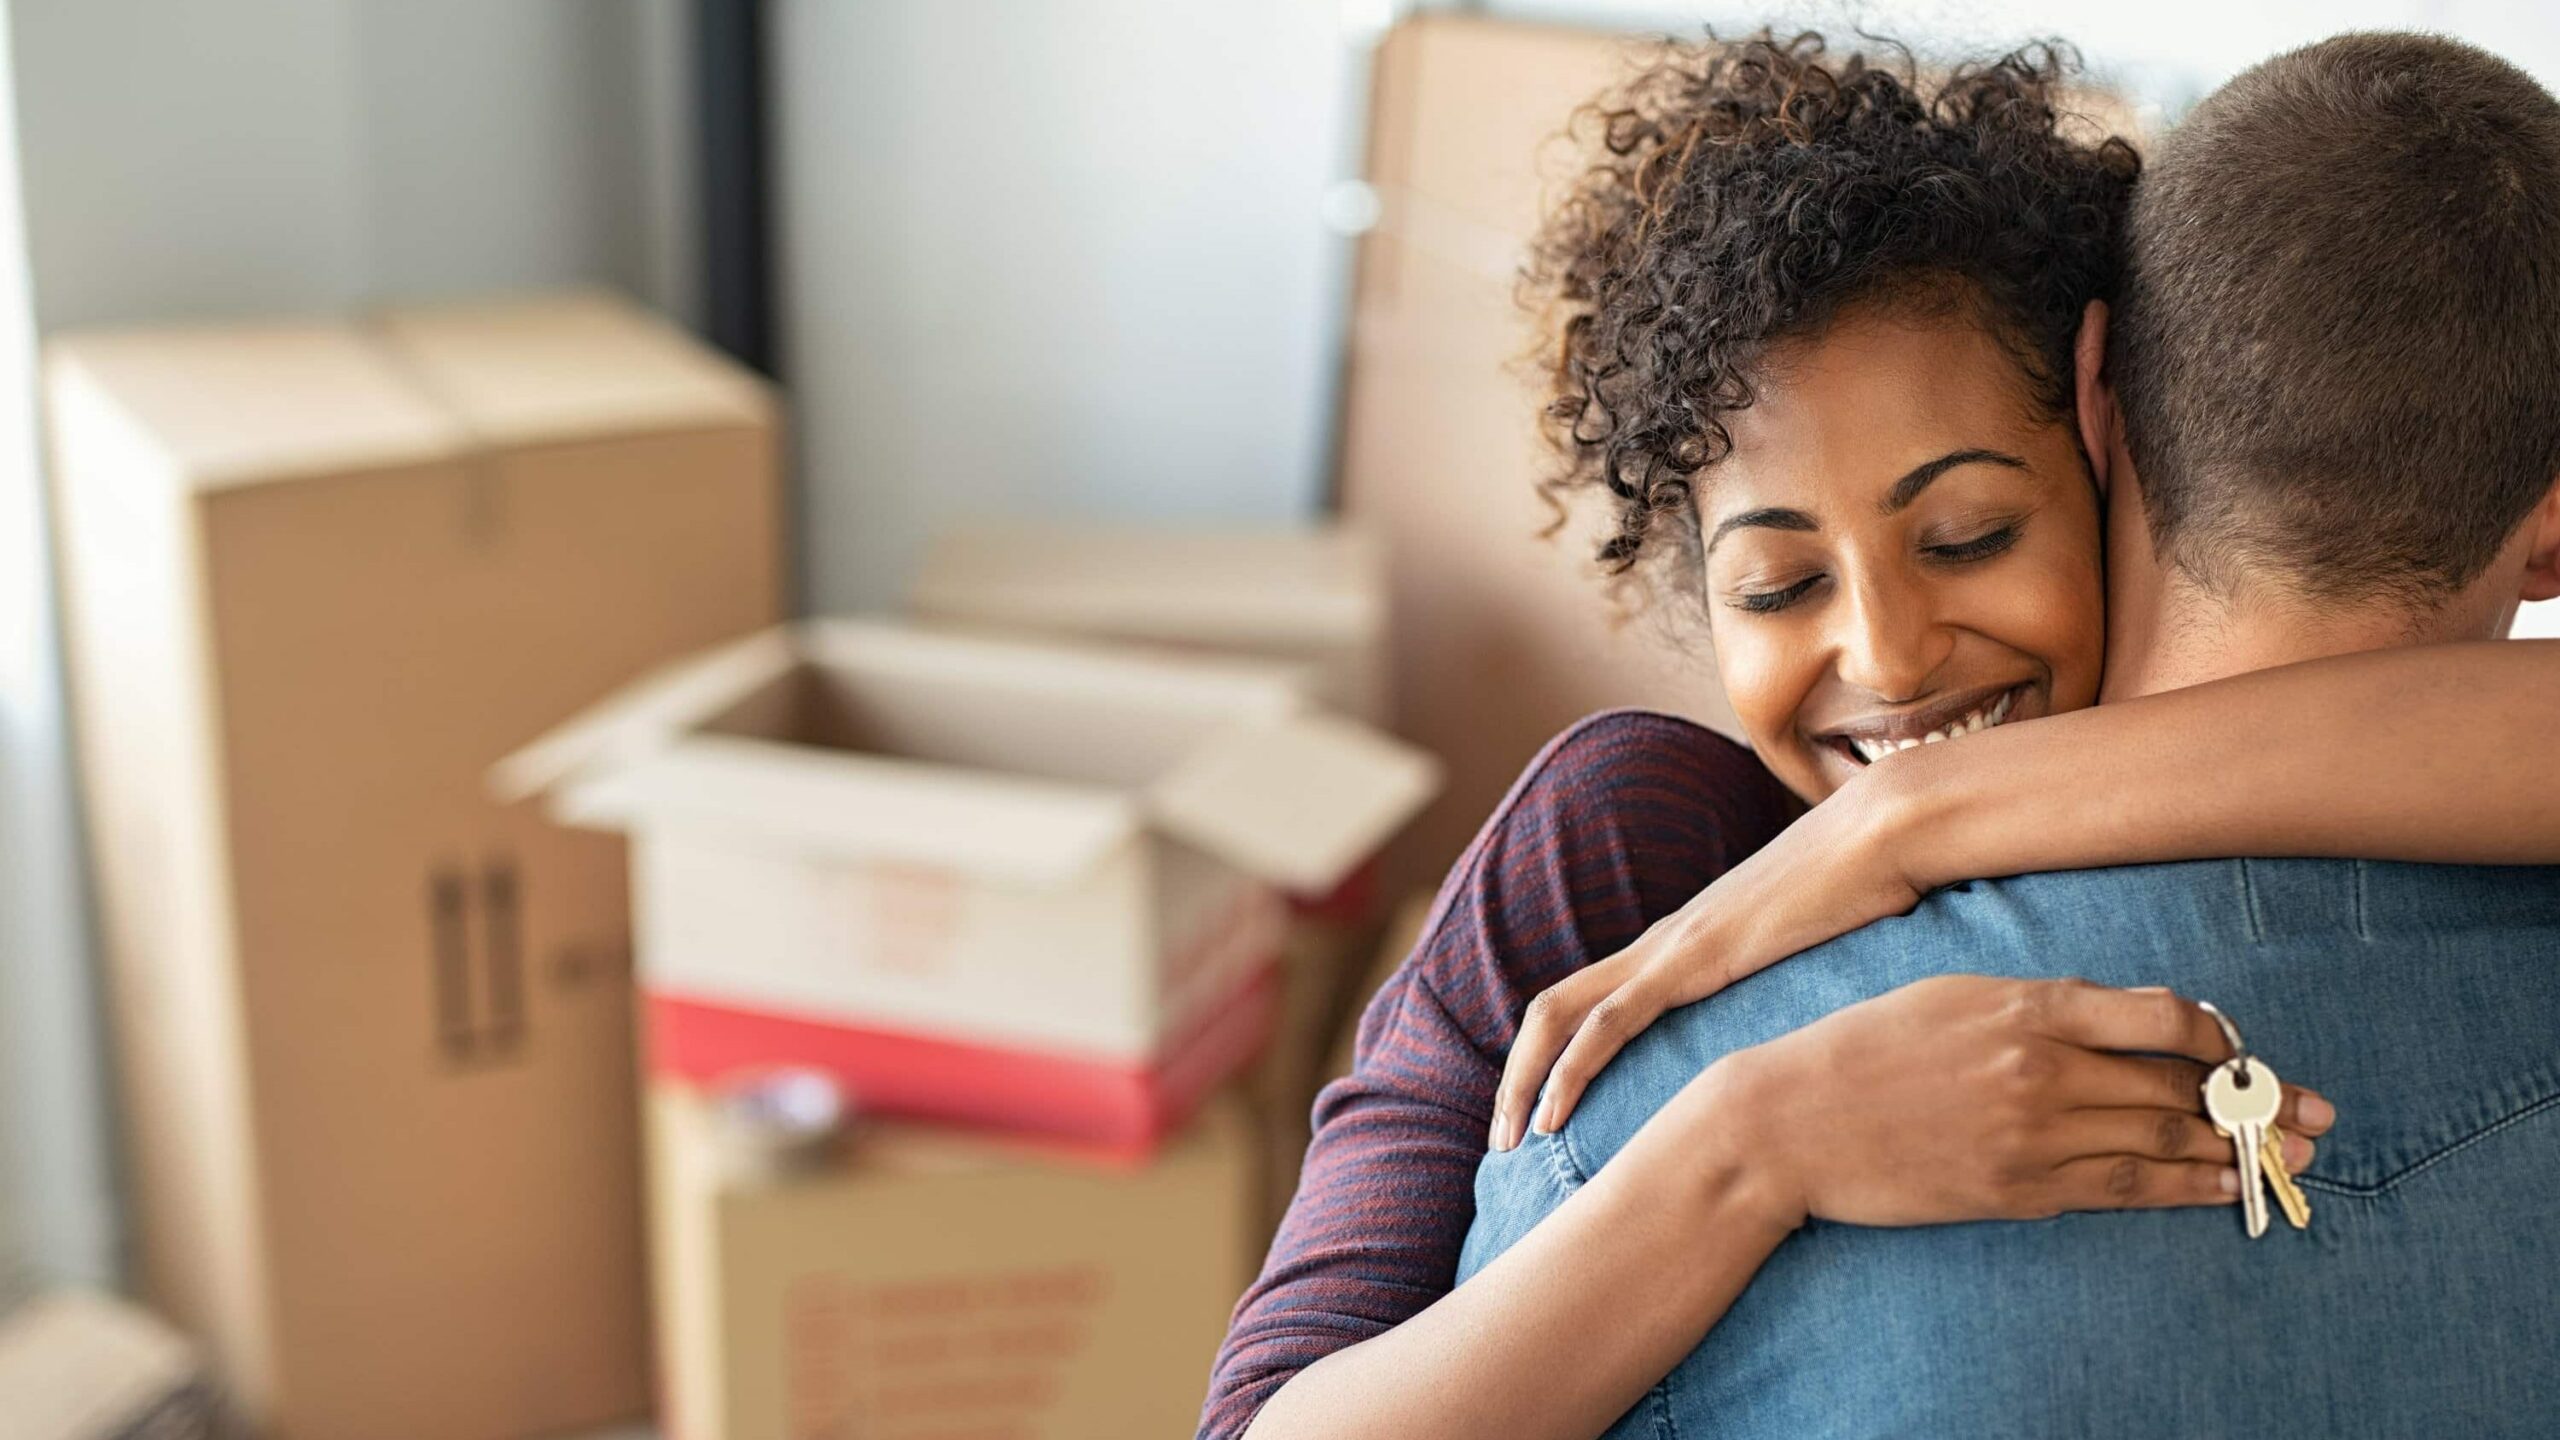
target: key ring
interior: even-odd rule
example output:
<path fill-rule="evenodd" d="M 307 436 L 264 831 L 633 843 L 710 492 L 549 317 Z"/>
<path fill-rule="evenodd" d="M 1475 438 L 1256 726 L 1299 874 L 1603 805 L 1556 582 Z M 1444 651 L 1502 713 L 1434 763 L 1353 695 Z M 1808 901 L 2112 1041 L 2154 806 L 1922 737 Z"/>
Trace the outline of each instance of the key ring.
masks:
<path fill-rule="evenodd" d="M 2198 1006 L 2218 1024 L 2233 1052 L 2232 1057 L 2224 1064 L 2238 1066 L 2237 1081 L 2245 1086 L 2247 1080 L 2249 1052 L 2235 1023 L 2217 1007 L 2208 1001 L 2197 1001 Z"/>

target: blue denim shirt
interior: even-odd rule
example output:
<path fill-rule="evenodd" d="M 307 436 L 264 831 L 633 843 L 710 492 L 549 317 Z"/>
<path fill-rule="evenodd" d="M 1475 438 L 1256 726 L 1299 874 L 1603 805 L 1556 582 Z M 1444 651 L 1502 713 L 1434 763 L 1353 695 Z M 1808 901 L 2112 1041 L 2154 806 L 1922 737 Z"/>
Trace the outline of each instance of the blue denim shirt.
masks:
<path fill-rule="evenodd" d="M 1957 971 L 2171 986 L 2224 1007 L 2275 1070 L 2334 1099 L 2341 1117 L 2302 1183 L 2315 1212 L 2307 1235 L 2275 1223 L 2253 1243 L 2230 1208 L 2084 1215 L 1891 1231 L 1816 1222 L 1788 1240 L 1708 1338 L 1610 1434 L 1632 1436 L 2560 1435 L 2560 869 L 2464 868 L 2292 860 L 2214 862 L 2031 876 L 1940 892 L 1910 915 L 1840 938 L 1662 1019 L 1603 1072 L 1563 1131 L 1485 1159 L 1460 1278 L 1474 1274 L 1607 1163 L 1651 1114 L 1710 1061 L 1916 979 Z"/>

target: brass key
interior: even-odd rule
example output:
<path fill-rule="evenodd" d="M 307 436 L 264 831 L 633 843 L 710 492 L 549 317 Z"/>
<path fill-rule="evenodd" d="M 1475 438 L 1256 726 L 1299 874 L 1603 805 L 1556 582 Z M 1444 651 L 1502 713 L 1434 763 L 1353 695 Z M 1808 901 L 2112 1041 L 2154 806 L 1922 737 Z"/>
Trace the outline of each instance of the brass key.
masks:
<path fill-rule="evenodd" d="M 2263 1146 L 2261 1168 L 2280 1209 L 2291 1226 L 2297 1230 L 2307 1230 L 2310 1218 L 2310 1208 L 2307 1197 L 2296 1184 L 2283 1158 L 2283 1131 L 2271 1123 L 2266 1130 Z"/>

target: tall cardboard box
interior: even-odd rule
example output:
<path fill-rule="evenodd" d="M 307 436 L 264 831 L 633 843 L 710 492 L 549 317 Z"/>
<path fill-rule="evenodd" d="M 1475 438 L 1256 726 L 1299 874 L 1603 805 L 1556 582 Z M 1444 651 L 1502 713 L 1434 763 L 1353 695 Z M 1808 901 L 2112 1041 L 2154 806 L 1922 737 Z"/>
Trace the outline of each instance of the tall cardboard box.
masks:
<path fill-rule="evenodd" d="M 66 620 L 142 1286 L 153 1305 L 205 1342 L 225 1385 L 254 1421 L 279 1437 L 500 1437 L 546 1432 L 636 1414 L 648 1395 L 623 847 L 487 800 L 481 773 L 498 757 L 649 665 L 770 623 L 778 605 L 773 403 L 755 380 L 616 301 L 576 297 L 393 314 L 372 328 L 317 324 L 84 335 L 52 346 L 47 377 Z"/>
<path fill-rule="evenodd" d="M 1338 523 L 1298 528 L 1223 529 L 1001 521 L 963 525 L 940 536 L 929 549 L 908 598 L 911 613 L 928 620 L 1025 632 L 1077 635 L 1220 653 L 1262 656 L 1306 665 L 1318 699 L 1376 725 L 1388 725 L 1386 579 L 1382 546 L 1372 536 Z"/>
<path fill-rule="evenodd" d="M 1252 1148 L 1245 1118 L 1229 1096 L 1212 1101 L 1182 1137 L 1138 1171 L 1113 1171 L 948 1132 L 883 1124 L 861 1126 L 843 1159 L 819 1174 L 772 1178 L 724 1174 L 710 1115 L 696 1094 L 661 1082 L 650 1087 L 653 1258 L 667 1393 L 660 1419 L 669 1440 L 924 1440 L 966 1435 L 1026 1440 L 1174 1437 L 1192 1433 L 1231 1306 L 1251 1276 Z"/>
<path fill-rule="evenodd" d="M 1419 808 L 1437 779 L 1430 757 L 1315 704 L 1295 667 L 839 618 L 778 628 L 647 677 L 510 758 L 492 777 L 501 795 L 547 794 L 559 818 L 631 832 L 654 1066 L 700 1081 L 756 1061 L 822 1065 L 851 1085 L 859 1104 L 918 1116 L 1035 1129 L 1109 1146 L 1144 1149 L 1196 1096 L 1244 1062 L 1268 1025 L 1272 987 L 1253 983 L 1279 950 L 1279 890 L 1328 890 Z"/>

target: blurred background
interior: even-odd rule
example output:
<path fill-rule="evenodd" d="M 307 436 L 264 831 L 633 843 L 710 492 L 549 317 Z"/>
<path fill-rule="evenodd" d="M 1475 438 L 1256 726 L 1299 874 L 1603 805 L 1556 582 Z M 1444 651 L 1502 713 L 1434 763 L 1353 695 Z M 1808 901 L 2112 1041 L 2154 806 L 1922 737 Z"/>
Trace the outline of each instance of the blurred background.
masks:
<path fill-rule="evenodd" d="M 2519 0 L 1897 3 L 1774 11 L 1677 5 L 1121 0 L 9 0 L 0 120 L 0 1304 L 0 1414 L 61 1416 L 27 1435 L 104 1436 L 213 1405 L 273 1434 L 503 1436 L 655 1424 L 695 1440 L 776 1434 L 1186 1434 L 1224 1317 L 1289 1193 L 1310 1099 L 1437 877 L 1540 741 L 1583 711 L 1635 703 L 1725 720 L 1707 657 L 1655 627 L 1614 623 L 1573 542 L 1544 542 L 1511 282 L 1567 110 L 1615 74 L 1629 37 L 1795 22 L 1895 35 L 1940 58 L 2058 35 L 2086 53 L 2096 107 L 2153 129 L 2252 60 L 2351 27 L 2444 29 L 2560 85 L 2560 14 Z"/>

